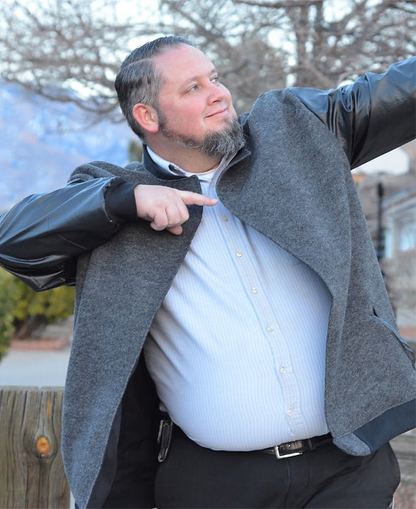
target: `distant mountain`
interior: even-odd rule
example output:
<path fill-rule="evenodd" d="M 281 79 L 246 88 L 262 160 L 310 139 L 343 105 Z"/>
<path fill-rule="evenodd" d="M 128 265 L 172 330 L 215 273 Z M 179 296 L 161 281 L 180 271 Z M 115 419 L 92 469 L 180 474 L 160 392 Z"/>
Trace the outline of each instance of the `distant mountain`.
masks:
<path fill-rule="evenodd" d="M 8 209 L 20 199 L 30 194 L 51 191 L 64 185 L 73 169 L 79 165 L 92 160 L 103 160 L 119 165 L 125 165 L 128 161 L 128 143 L 134 136 L 126 124 L 114 124 L 106 120 L 92 126 L 92 118 L 74 104 L 53 102 L 31 93 L 16 84 L 10 84 L 0 81 L 0 212 Z"/>

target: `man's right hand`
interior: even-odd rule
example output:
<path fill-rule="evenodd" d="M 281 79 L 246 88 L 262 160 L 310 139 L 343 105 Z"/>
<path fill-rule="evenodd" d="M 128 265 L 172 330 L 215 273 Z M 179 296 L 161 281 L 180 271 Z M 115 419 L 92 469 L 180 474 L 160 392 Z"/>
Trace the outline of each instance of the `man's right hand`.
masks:
<path fill-rule="evenodd" d="M 189 212 L 186 205 L 212 206 L 216 205 L 218 200 L 194 192 L 177 190 L 169 187 L 153 185 L 139 185 L 135 187 L 134 192 L 138 217 L 150 221 L 150 225 L 154 230 L 161 231 L 165 229 L 173 234 L 178 235 L 182 233 L 183 229 L 181 225 L 189 219 Z"/>

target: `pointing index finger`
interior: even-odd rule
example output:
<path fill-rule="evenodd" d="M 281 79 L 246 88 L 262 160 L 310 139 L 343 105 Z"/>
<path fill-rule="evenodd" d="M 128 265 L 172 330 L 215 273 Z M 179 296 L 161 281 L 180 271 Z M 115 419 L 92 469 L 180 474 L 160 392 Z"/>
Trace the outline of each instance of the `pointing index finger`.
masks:
<path fill-rule="evenodd" d="M 179 195 L 181 199 L 185 205 L 192 205 L 209 206 L 213 206 L 217 204 L 218 200 L 214 198 L 208 197 L 201 194 L 196 193 L 189 191 L 178 191 Z"/>

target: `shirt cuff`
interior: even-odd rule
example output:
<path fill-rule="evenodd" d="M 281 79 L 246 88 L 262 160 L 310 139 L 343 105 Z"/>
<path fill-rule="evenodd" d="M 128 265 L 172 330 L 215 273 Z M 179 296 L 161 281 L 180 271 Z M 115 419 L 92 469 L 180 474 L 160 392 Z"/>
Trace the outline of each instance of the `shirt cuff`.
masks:
<path fill-rule="evenodd" d="M 119 178 L 115 179 L 107 190 L 105 196 L 105 205 L 107 213 L 114 222 L 119 223 L 123 223 L 131 221 L 135 221 L 138 219 L 135 199 L 134 194 L 134 189 L 137 185 L 137 183 L 129 183 Z"/>

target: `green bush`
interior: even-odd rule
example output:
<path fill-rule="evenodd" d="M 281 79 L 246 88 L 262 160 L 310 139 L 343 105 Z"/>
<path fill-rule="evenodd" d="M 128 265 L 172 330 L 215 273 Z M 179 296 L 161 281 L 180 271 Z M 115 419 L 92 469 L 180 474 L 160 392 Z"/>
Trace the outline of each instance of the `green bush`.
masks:
<path fill-rule="evenodd" d="M 22 338 L 28 337 L 37 326 L 55 322 L 59 319 L 64 319 L 73 313 L 74 299 L 74 287 L 61 287 L 43 292 L 35 292 L 21 281 L 4 270 L 0 268 L 0 360 L 9 347 L 11 338 L 15 336 Z"/>
<path fill-rule="evenodd" d="M 9 346 L 11 337 L 15 329 L 14 325 L 13 310 L 17 301 L 17 290 L 16 285 L 13 284 L 13 276 L 12 276 L 0 268 L 0 361 Z"/>
<path fill-rule="evenodd" d="M 143 152 L 143 148 L 142 144 L 139 143 L 134 140 L 129 141 L 128 153 L 129 161 L 140 161 L 142 160 Z"/>

